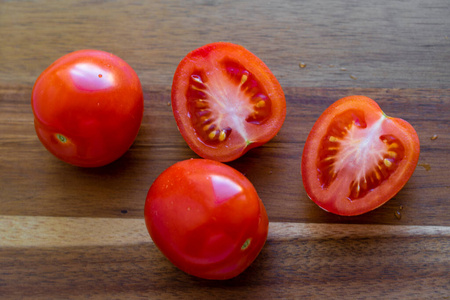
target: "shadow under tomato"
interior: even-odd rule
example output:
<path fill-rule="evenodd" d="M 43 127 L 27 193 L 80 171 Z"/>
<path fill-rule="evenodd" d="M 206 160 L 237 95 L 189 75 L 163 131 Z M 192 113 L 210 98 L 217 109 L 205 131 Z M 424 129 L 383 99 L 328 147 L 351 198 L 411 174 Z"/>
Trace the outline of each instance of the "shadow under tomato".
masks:
<path fill-rule="evenodd" d="M 47 168 L 42 176 L 44 180 L 52 183 L 43 185 L 47 189 L 45 201 L 52 201 L 51 214 L 59 216 L 88 217 L 111 217 L 124 216 L 124 210 L 127 217 L 143 217 L 143 205 L 147 191 L 151 183 L 149 168 L 143 160 L 139 158 L 139 153 L 132 148 L 119 159 L 103 167 L 91 168 L 85 168 L 73 166 L 61 161 L 48 163 L 53 168 Z"/>

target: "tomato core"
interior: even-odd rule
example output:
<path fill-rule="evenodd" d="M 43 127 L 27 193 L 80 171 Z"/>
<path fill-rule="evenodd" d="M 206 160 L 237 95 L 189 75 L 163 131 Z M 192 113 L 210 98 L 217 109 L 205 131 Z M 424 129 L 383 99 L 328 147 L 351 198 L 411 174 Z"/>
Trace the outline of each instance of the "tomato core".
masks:
<path fill-rule="evenodd" d="M 348 172 L 354 174 L 354 180 L 348 183 L 348 188 L 349 192 L 348 199 L 353 200 L 361 199 L 368 193 L 390 177 L 395 171 L 404 154 L 404 147 L 400 140 L 391 135 L 382 135 L 382 128 L 383 124 L 387 119 L 386 115 L 381 114 L 379 119 L 368 128 L 365 118 L 364 111 L 353 110 L 349 110 L 337 116 L 329 126 L 326 134 L 322 140 L 320 147 L 323 151 L 320 154 L 317 166 L 320 177 L 322 188 L 327 188 L 332 185 L 335 181 L 339 172 Z"/>
<path fill-rule="evenodd" d="M 190 81 L 188 89 L 185 96 L 188 104 L 188 111 L 191 116 L 191 123 L 202 143 L 208 146 L 214 146 L 224 141 L 232 134 L 238 134 L 247 142 L 249 141 L 243 120 L 248 123 L 259 125 L 267 121 L 271 115 L 271 101 L 260 82 L 244 66 L 230 59 L 225 59 L 217 63 L 219 72 L 206 74 L 204 70 L 196 69 L 190 76 Z"/>

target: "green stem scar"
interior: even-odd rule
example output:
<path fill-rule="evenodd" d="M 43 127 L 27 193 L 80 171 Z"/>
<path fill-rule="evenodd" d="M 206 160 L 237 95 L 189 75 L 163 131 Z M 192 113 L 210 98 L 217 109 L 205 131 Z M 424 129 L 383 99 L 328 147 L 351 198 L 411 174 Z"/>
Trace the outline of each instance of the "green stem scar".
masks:
<path fill-rule="evenodd" d="M 60 134 L 56 134 L 56 136 L 60 142 L 61 141 L 62 143 L 66 143 L 67 142 L 67 138 L 64 136 Z"/>
<path fill-rule="evenodd" d="M 251 238 L 248 238 L 244 243 L 241 248 L 241 250 L 245 250 L 249 246 L 251 242 Z"/>

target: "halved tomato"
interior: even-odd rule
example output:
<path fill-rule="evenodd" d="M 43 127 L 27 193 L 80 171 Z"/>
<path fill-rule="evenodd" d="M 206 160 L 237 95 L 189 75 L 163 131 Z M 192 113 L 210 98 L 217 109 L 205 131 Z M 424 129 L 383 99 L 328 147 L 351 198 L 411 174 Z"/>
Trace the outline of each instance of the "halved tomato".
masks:
<path fill-rule="evenodd" d="M 284 121 L 286 113 L 286 103 L 284 94 L 278 81 L 266 65 L 256 56 L 241 46 L 229 43 L 221 42 L 206 45 L 191 52 L 181 61 L 174 75 L 172 90 L 172 108 L 180 132 L 192 150 L 202 157 L 224 162 L 236 159 L 252 148 L 262 145 L 274 137 L 280 129 Z"/>
<path fill-rule="evenodd" d="M 306 192 L 311 199 L 324 210 L 340 215 L 359 215 L 381 206 L 399 192 L 413 174 L 419 158 L 420 146 L 417 133 L 409 123 L 401 119 L 386 116 L 375 101 L 365 96 L 348 96 L 337 101 L 325 110 L 314 125 L 306 141 L 302 158 L 302 177 Z"/>

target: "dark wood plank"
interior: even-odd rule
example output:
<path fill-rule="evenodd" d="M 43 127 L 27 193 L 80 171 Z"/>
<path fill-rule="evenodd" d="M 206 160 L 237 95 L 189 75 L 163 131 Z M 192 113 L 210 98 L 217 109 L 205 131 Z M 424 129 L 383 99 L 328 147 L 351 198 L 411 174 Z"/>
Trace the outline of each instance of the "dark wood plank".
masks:
<path fill-rule="evenodd" d="M 265 204 L 271 221 L 395 224 L 434 225 L 449 225 L 448 179 L 450 175 L 449 117 L 450 111 L 450 90 L 416 89 L 353 89 L 285 88 L 289 109 L 286 121 L 278 136 L 262 147 L 252 150 L 243 157 L 229 164 L 243 173 L 252 181 Z M 147 191 L 154 179 L 165 169 L 177 161 L 197 156 L 189 149 L 178 131 L 169 105 L 170 91 L 168 87 L 157 87 L 145 90 L 145 110 L 143 124 L 137 139 L 129 151 L 115 163 L 99 169 L 86 169 L 74 167 L 59 161 L 45 150 L 36 137 L 33 126 L 33 118 L 29 102 L 30 87 L 17 87 L 12 89 L 2 88 L 0 96 L 1 136 L 0 149 L 3 155 L 0 161 L 1 168 L 9 171 L 1 173 L 0 194 L 3 215 L 42 215 L 55 216 L 142 217 L 142 211 Z M 376 100 L 388 115 L 400 117 L 411 122 L 418 132 L 421 143 L 421 156 L 415 173 L 403 190 L 383 207 L 364 215 L 350 218 L 336 216 L 323 211 L 308 199 L 303 188 L 300 171 L 301 155 L 305 140 L 314 122 L 325 108 L 337 99 L 352 94 L 364 94 Z M 398 210 L 401 214 L 400 221 L 395 215 Z M 430 139 L 434 135 L 439 137 L 434 140 Z"/>
<path fill-rule="evenodd" d="M 178 63 L 188 52 L 206 43 L 217 41 L 230 41 L 243 45 L 265 61 L 284 86 L 320 87 L 329 86 L 394 88 L 448 88 L 450 63 L 450 52 L 446 50 L 450 45 L 449 32 L 450 24 L 448 0 L 372 1 L 293 0 L 287 1 L 234 1 L 201 0 L 182 2 L 174 0 L 162 1 L 47 1 L 41 2 L 5 1 L 1 3 L 0 34 L 2 41 L 0 60 L 0 82 L 20 82 L 32 84 L 43 69 L 59 57 L 76 49 L 91 48 L 109 51 L 125 59 L 136 71 L 146 86 L 169 84 Z M 306 68 L 299 68 L 299 62 L 305 62 Z"/>

